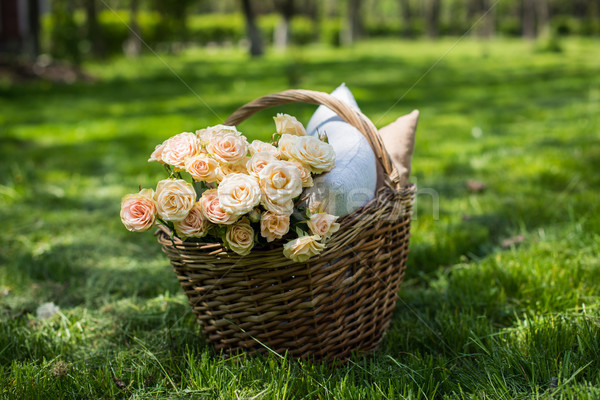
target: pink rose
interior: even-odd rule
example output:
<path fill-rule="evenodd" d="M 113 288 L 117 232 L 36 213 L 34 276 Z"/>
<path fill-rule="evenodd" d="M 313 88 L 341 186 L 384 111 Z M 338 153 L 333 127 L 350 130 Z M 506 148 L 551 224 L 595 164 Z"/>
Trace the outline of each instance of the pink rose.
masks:
<path fill-rule="evenodd" d="M 185 170 L 192 176 L 195 181 L 203 181 L 208 183 L 212 183 L 218 181 L 218 162 L 205 154 L 202 153 L 186 159 L 185 164 Z"/>
<path fill-rule="evenodd" d="M 244 218 L 238 222 L 237 222 L 232 225 L 228 226 L 224 239 L 224 243 L 233 251 L 239 255 L 243 256 L 249 254 L 254 245 L 254 231 L 246 218 Z"/>
<path fill-rule="evenodd" d="M 211 222 L 217 224 L 223 224 L 227 225 L 232 224 L 240 217 L 237 215 L 228 214 L 222 207 L 219 200 L 217 189 L 209 189 L 202 193 L 202 195 L 199 201 L 203 215 Z"/>
<path fill-rule="evenodd" d="M 174 136 L 172 138 L 168 139 L 164 147 L 161 152 L 161 157 L 163 162 L 174 167 L 178 171 L 184 170 L 186 158 L 191 157 L 200 152 L 201 148 L 200 142 L 194 133 L 185 132 Z"/>
<path fill-rule="evenodd" d="M 190 237 L 194 237 L 199 238 L 203 237 L 207 234 L 210 227 L 210 223 L 204 216 L 201 209 L 200 203 L 196 202 L 188 214 L 186 218 L 181 221 L 174 222 L 174 227 L 179 237 L 183 239 Z"/>
<path fill-rule="evenodd" d="M 249 174 L 258 177 L 261 170 L 269 163 L 273 161 L 279 161 L 272 153 L 264 151 L 260 151 L 262 152 L 257 152 L 253 154 L 251 158 L 246 162 L 246 168 Z"/>
<path fill-rule="evenodd" d="M 261 218 L 261 236 L 265 237 L 269 243 L 276 239 L 280 239 L 289 232 L 290 223 L 290 219 L 289 215 L 284 215 L 276 214 L 269 212 L 265 212 Z"/>
<path fill-rule="evenodd" d="M 155 149 L 148 160 L 148 162 L 151 162 L 156 161 L 162 164 L 164 164 L 163 160 L 162 159 L 162 153 L 165 147 L 168 140 L 168 139 L 155 147 Z"/>
<path fill-rule="evenodd" d="M 192 185 L 181 179 L 166 179 L 158 182 L 156 190 L 155 199 L 157 207 L 157 213 L 164 221 L 181 221 L 187 216 L 196 201 L 196 194 Z"/>
<path fill-rule="evenodd" d="M 245 137 L 237 133 L 227 131 L 227 132 L 213 136 L 206 146 L 207 152 L 221 164 L 236 164 L 243 160 L 248 152 L 248 145 Z"/>
<path fill-rule="evenodd" d="M 123 197 L 121 203 L 121 209 L 120 213 L 121 221 L 128 230 L 134 232 L 141 232 L 146 231 L 154 225 L 157 212 L 157 208 L 153 199 L 154 193 L 152 189 L 143 189 L 137 194 L 130 194 Z"/>

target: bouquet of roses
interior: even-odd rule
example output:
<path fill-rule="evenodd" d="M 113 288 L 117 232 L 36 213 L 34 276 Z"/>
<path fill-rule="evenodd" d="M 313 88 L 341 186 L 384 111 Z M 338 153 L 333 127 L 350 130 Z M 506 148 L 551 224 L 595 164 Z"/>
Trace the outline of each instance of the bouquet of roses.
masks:
<path fill-rule="evenodd" d="M 276 240 L 282 240 L 284 256 L 298 262 L 304 262 L 324 249 L 326 240 L 339 229 L 336 216 L 322 212 L 324 205 L 309 209 L 303 206 L 301 195 L 304 188 L 313 186 L 313 175 L 329 171 L 335 166 L 335 153 L 324 134 L 320 137 L 307 135 L 304 127 L 295 117 L 278 113 L 275 119 L 276 130 L 271 144 L 256 140 L 250 142 L 233 126 L 219 125 L 199 130 L 194 133 L 186 132 L 173 136 L 156 147 L 149 160 L 162 163 L 169 174 L 168 178 L 158 182 L 156 190 L 143 189 L 138 193 L 124 196 L 121 202 L 121 219 L 128 231 L 145 232 L 157 223 L 165 225 L 182 240 L 220 241 L 230 250 L 242 256 L 249 254 L 254 246 L 264 246 Z M 182 173 L 190 174 L 188 183 Z"/>

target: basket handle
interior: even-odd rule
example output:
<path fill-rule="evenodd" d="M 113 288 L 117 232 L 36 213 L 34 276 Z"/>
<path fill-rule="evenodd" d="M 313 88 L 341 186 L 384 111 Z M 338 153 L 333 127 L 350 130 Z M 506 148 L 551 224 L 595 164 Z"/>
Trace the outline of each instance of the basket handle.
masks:
<path fill-rule="evenodd" d="M 379 161 L 386 175 L 394 180 L 399 175 L 395 169 L 379 135 L 377 129 L 371 121 L 363 114 L 359 111 L 354 109 L 345 103 L 326 93 L 312 90 L 293 89 L 277 93 L 264 96 L 254 100 L 239 108 L 229 116 L 225 122 L 226 125 L 237 125 L 256 113 L 270 107 L 292 103 L 306 103 L 326 106 L 336 113 L 344 120 L 360 131 L 368 141 Z"/>

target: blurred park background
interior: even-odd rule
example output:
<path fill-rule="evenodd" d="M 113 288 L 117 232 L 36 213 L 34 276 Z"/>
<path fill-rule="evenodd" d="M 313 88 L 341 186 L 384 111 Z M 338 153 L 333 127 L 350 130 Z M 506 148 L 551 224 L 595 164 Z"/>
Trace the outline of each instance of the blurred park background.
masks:
<path fill-rule="evenodd" d="M 497 398 L 600 398 L 600 2 L 596 0 L 339 0 L 317 1 L 0 0 L 0 331 L 0 392 L 4 398 Z M 331 91 L 344 81 L 351 88 L 364 112 L 379 128 L 416 108 L 421 111 L 411 179 L 419 186 L 406 276 L 391 325 L 378 350 L 367 358 L 356 357 L 341 368 L 264 356 L 223 359 L 206 343 L 167 260 L 151 233 L 131 234 L 119 220 L 120 198 L 165 178 L 162 167 L 146 162 L 155 145 L 175 134 L 221 123 L 239 106 L 257 97 L 291 88 Z M 258 113 L 239 127 L 250 139 L 271 137 L 275 112 L 288 112 L 306 124 L 315 106 L 289 105 Z M 36 313 L 40 305 L 53 302 L 59 310 L 49 316 Z"/>
<path fill-rule="evenodd" d="M 218 1 L 196 0 L 163 1 L 159 0 L 3 0 L 0 9 L 0 51 L 25 55 L 34 60 L 43 53 L 42 65 L 54 60 L 67 60 L 77 64 L 84 60 L 124 53 L 133 57 L 147 50 L 146 45 L 156 50 L 176 52 L 193 45 L 208 46 L 247 47 L 254 56 L 262 54 L 268 45 L 280 49 L 290 45 L 302 46 L 312 43 L 322 43 L 332 46 L 350 45 L 357 40 L 382 37 L 412 39 L 424 37 L 434 38 L 470 34 L 481 37 L 495 36 L 532 38 L 541 37 L 551 41 L 564 36 L 596 36 L 600 34 L 600 3 L 596 0 L 305 0 L 224 0 Z"/>

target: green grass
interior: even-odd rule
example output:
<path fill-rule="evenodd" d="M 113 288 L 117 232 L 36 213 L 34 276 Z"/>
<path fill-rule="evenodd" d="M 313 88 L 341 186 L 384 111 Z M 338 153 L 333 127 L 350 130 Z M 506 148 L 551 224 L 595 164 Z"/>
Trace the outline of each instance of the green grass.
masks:
<path fill-rule="evenodd" d="M 572 39 L 562 43 L 563 53 L 543 53 L 522 41 L 460 42 L 430 73 L 425 73 L 455 42 L 366 42 L 351 49 L 304 48 L 287 55 L 271 54 L 261 60 L 250 60 L 238 50 L 189 50 L 178 56 L 160 56 L 200 98 L 196 96 L 156 57 L 148 55 L 134 61 L 122 58 L 86 66 L 97 82 L 64 86 L 41 82 L 22 84 L 0 83 L 0 387 L 5 398 L 442 398 L 597 398 L 600 394 L 600 217 L 598 197 L 600 186 L 600 53 L 595 40 Z M 422 110 L 412 174 L 419 188 L 407 275 L 390 328 L 374 356 L 354 359 L 342 368 L 267 357 L 223 358 L 206 344 L 166 259 L 151 234 L 138 235 L 127 232 L 118 219 L 120 197 L 141 187 L 152 187 L 164 174 L 158 166 L 144 162 L 156 144 L 173 134 L 219 123 L 238 106 L 256 97 L 293 86 L 329 91 L 344 80 L 353 90 L 364 112 L 380 127 L 415 108 Z M 268 137 L 273 130 L 272 115 L 282 109 L 306 122 L 314 107 L 293 105 L 259 114 L 240 127 L 251 137 Z M 35 317 L 36 308 L 48 300 L 60 305 L 60 313 L 43 322 Z M 465 183 L 469 178 L 486 183 L 484 192 L 470 192 Z M 504 241 L 522 235 L 522 242 L 506 246 Z"/>

